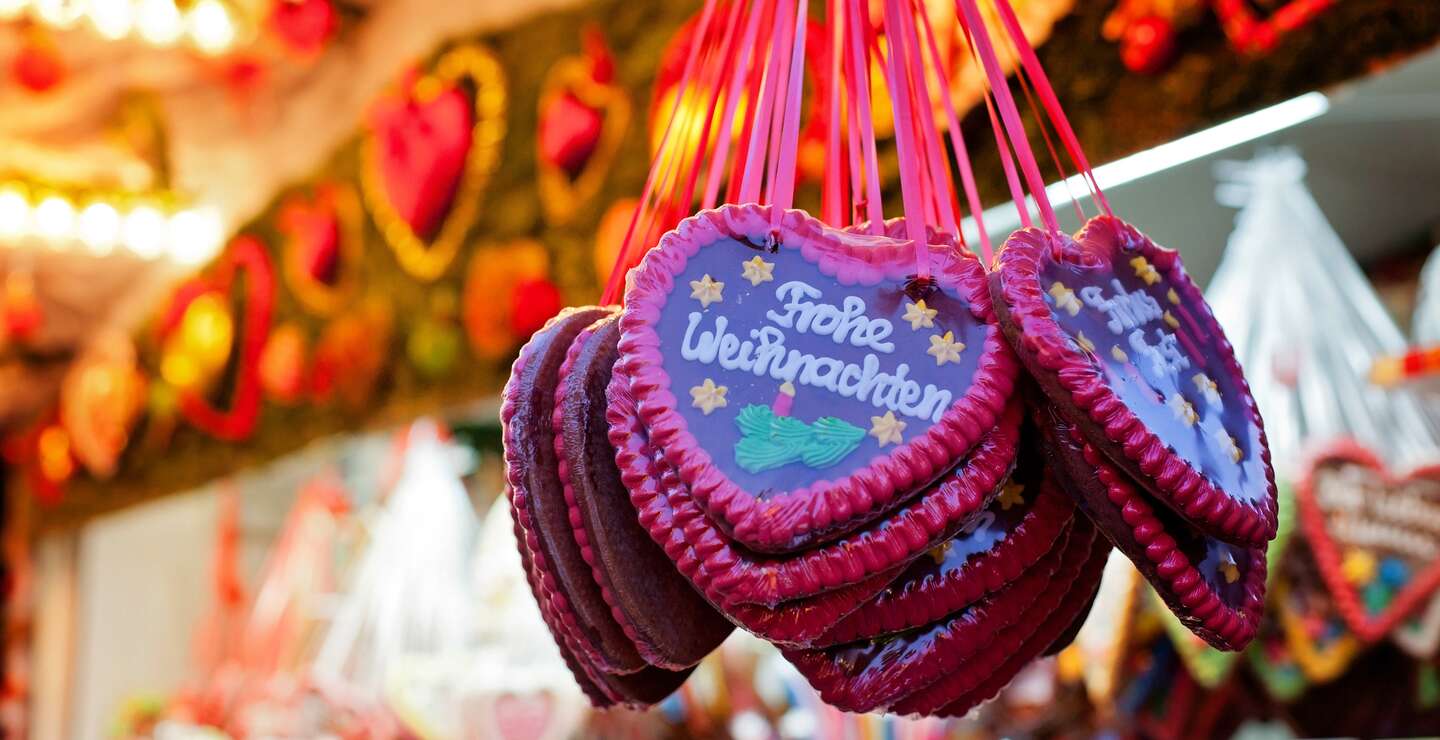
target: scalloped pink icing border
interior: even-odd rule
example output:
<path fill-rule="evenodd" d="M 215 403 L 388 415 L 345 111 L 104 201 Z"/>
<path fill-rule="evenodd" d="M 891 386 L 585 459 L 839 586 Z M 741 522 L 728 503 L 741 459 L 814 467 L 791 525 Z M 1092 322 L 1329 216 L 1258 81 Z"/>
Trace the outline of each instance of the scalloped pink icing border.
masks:
<path fill-rule="evenodd" d="M 712 530 L 696 539 L 700 545 L 692 544 L 691 533 L 697 526 L 710 527 L 702 510 L 692 501 L 674 469 L 649 445 L 625 379 L 615 375 L 608 390 L 607 419 L 610 423 L 610 440 L 616 451 L 617 463 L 642 526 L 698 591 L 732 622 L 757 635 L 778 644 L 807 645 L 835 622 L 871 598 L 893 580 L 904 564 L 878 572 L 860 581 L 819 595 L 787 602 L 772 608 L 750 604 L 726 605 L 716 584 L 716 574 L 706 564 L 726 555 L 734 557 L 736 552 Z M 700 549 L 710 553 L 710 557 L 702 556 Z"/>
<path fill-rule="evenodd" d="M 1041 482 L 1039 496 L 1014 528 L 993 548 L 977 555 L 960 570 L 947 572 L 938 582 L 930 580 L 891 584 L 887 589 L 840 621 L 817 642 L 833 644 L 873 638 L 933 622 L 955 612 L 1014 581 L 1044 556 L 1076 517 L 1074 503 L 1046 476 Z"/>
<path fill-rule="evenodd" d="M 1264 544 L 1275 536 L 1277 502 L 1273 471 L 1262 419 L 1232 348 L 1201 293 L 1186 273 L 1177 252 L 1160 247 L 1128 224 L 1114 217 L 1096 216 L 1072 240 L 1062 242 L 1035 228 L 1015 231 L 1001 249 L 991 288 L 1002 325 L 1014 324 L 1018 337 L 1006 332 L 1021 359 L 1053 399 L 1057 386 L 1091 424 L 1081 424 L 1091 441 L 1102 445 L 1111 458 L 1139 480 L 1151 481 L 1154 493 L 1188 520 L 1220 539 L 1251 545 Z M 1202 309 L 1194 313 L 1218 342 L 1217 351 L 1225 367 L 1244 393 L 1246 410 L 1258 428 L 1260 451 L 1266 474 L 1266 495 L 1258 507 L 1235 500 L 1174 452 L 1131 411 L 1106 383 L 1103 376 L 1075 347 L 1053 319 L 1038 280 L 1041 257 L 1046 251 L 1079 250 L 1081 243 L 1105 239 L 1122 241 L 1124 247 L 1146 257 L 1191 305 Z M 1099 435 L 1090 435 L 1090 425 L 1098 426 Z"/>
<path fill-rule="evenodd" d="M 804 488 L 780 493 L 762 501 L 723 475 L 688 430 L 665 373 L 655 323 L 689 257 L 721 237 L 770 233 L 769 206 L 727 205 L 686 218 L 659 243 L 629 275 L 617 373 L 628 377 L 651 441 L 674 464 L 699 505 L 737 541 L 757 551 L 792 551 L 825 539 L 832 539 L 883 513 L 952 464 L 992 428 L 1013 392 L 1019 366 L 996 324 L 982 268 L 973 256 L 947 248 L 931 251 L 942 263 L 935 276 L 952 283 L 969 299 L 972 313 L 990 328 L 971 386 L 928 431 L 838 481 L 820 480 Z M 782 249 L 798 249 L 800 256 L 843 285 L 869 284 L 906 277 L 913 266 L 913 253 L 908 243 L 880 236 L 870 237 L 832 230 L 801 211 L 791 209 L 781 220 Z"/>
<path fill-rule="evenodd" d="M 911 715 L 935 715 L 971 698 L 986 700 L 980 687 L 1003 680 L 1006 684 L 1023 667 L 1033 660 L 1067 628 L 1084 608 L 1099 582 L 1110 545 L 1084 517 L 1080 517 L 1075 537 L 1085 537 L 1090 544 L 1088 552 L 1073 565 L 1068 580 L 1058 574 L 1047 591 L 1028 612 L 1038 617 L 1039 625 L 1032 629 L 1029 624 L 1019 623 L 1005 629 L 961 670 L 951 672 L 935 683 L 897 702 L 891 709 L 897 713 Z"/>
<path fill-rule="evenodd" d="M 1181 551 L 1173 537 L 1166 532 L 1146 496 L 1133 485 L 1125 474 L 1114 466 L 1076 431 L 1071 429 L 1071 439 L 1083 446 L 1082 454 L 1086 463 L 1096 468 L 1096 485 L 1104 487 L 1106 499 L 1119 510 L 1124 521 L 1131 529 L 1130 534 L 1152 565 L 1155 575 L 1151 580 L 1165 601 L 1187 627 L 1219 650 L 1241 650 L 1253 639 L 1264 611 L 1267 568 L 1264 546 L 1250 546 L 1249 565 L 1245 574 L 1243 605 L 1238 609 L 1228 606 L 1209 584 L 1191 560 Z M 1176 604 L 1183 605 L 1187 614 L 1174 609 Z"/>
<path fill-rule="evenodd" d="M 868 712 L 887 708 L 903 698 L 932 685 L 951 672 L 963 670 L 1003 628 L 1017 623 L 1033 610 L 1055 580 L 1073 577 L 1083 559 L 1079 553 L 1088 550 L 1094 540 L 1072 529 L 1066 532 L 1045 557 L 1012 584 L 969 607 L 934 624 L 929 630 L 937 632 L 929 644 L 908 661 L 858 675 L 831 655 L 834 648 L 803 650 L 782 650 L 783 654 L 810 683 L 824 701 L 846 711 Z"/>
<path fill-rule="evenodd" d="M 931 712 L 935 717 L 962 717 L 975 707 L 993 698 L 1012 681 L 1025 666 L 1038 657 L 1078 619 L 1083 619 L 1085 608 L 1098 590 L 1110 549 L 1109 541 L 1102 537 L 1096 537 L 1096 542 L 1080 576 L 1063 603 L 1067 607 L 1052 614 L 1036 632 L 1013 652 L 1004 663 L 992 671 L 974 688 L 961 694 L 945 705 Z"/>

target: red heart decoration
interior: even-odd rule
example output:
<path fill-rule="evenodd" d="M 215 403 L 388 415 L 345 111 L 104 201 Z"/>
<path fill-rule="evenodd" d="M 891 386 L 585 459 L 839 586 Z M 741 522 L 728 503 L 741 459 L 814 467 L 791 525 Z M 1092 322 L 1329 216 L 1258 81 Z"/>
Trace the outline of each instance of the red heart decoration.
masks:
<path fill-rule="evenodd" d="M 1395 477 L 1375 454 L 1353 441 L 1342 441 L 1319 451 L 1307 462 L 1305 475 L 1297 488 L 1301 520 L 1323 577 L 1340 613 L 1352 630 L 1365 642 L 1376 642 L 1419 609 L 1440 589 L 1440 470 L 1440 465 L 1423 468 Z M 1345 569 L 1343 551 L 1357 552 L 1361 558 L 1402 563 L 1410 578 L 1394 590 L 1394 598 L 1377 612 L 1367 608 L 1351 578 L 1354 568 Z"/>
<path fill-rule="evenodd" d="M 308 56 L 320 52 L 338 27 L 336 11 L 329 0 L 280 0 L 274 3 L 269 20 L 270 27 L 286 46 L 298 54 Z"/>
<path fill-rule="evenodd" d="M 341 230 L 338 217 L 331 205 L 321 198 L 308 203 L 297 197 L 287 202 L 280 215 L 279 228 L 295 244 L 297 265 L 302 275 L 313 281 L 332 286 L 338 281 L 340 270 L 340 254 Z"/>
<path fill-rule="evenodd" d="M 245 297 L 240 328 L 239 365 L 235 377 L 231 406 L 228 410 L 218 409 L 199 393 L 189 389 L 180 390 L 179 409 L 193 425 L 219 439 L 227 441 L 239 441 L 250 437 L 257 423 L 261 396 L 258 369 L 259 361 L 268 338 L 275 300 L 275 281 L 273 267 L 267 252 L 259 240 L 251 236 L 243 236 L 234 240 L 216 265 L 216 271 L 210 278 L 193 282 L 180 288 L 161 324 L 162 335 L 177 324 L 189 301 L 211 289 L 229 296 L 237 276 L 244 274 Z"/>
<path fill-rule="evenodd" d="M 501 695 L 494 702 L 493 707 L 495 727 L 503 740 L 526 740 L 544 737 L 551 718 L 553 701 L 549 694 L 542 693 L 523 696 L 512 694 Z"/>
<path fill-rule="evenodd" d="M 466 158 L 470 150 L 473 115 L 468 97 L 458 86 L 450 84 L 421 97 L 412 85 L 401 93 L 383 98 L 371 114 L 371 126 L 377 141 L 378 165 L 384 191 L 397 214 L 422 239 L 430 239 L 435 235 L 449 210 L 465 167 Z"/>
<path fill-rule="evenodd" d="M 567 91 L 549 102 L 541 114 L 539 133 L 539 151 L 544 161 L 560 169 L 571 179 L 577 178 L 598 146 L 604 120 L 601 110 L 582 101 L 572 92 Z"/>

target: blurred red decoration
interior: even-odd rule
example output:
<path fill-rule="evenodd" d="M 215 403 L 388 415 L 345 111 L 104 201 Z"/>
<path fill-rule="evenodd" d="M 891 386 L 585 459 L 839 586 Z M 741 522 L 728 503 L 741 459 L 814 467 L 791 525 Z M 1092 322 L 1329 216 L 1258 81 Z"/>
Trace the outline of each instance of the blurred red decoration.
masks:
<path fill-rule="evenodd" d="M 297 402 L 304 393 L 307 368 L 307 343 L 303 330 L 295 323 L 288 323 L 277 328 L 270 337 L 260 357 L 259 370 L 260 384 L 269 398 L 284 405 Z"/>
<path fill-rule="evenodd" d="M 1302 27 L 1335 4 L 1335 0 L 1291 0 L 1281 3 L 1273 2 L 1265 3 L 1271 10 L 1262 21 L 1252 4 L 1253 0 L 1213 0 L 1213 8 L 1233 48 L 1244 54 L 1264 54 L 1272 51 L 1284 35 Z"/>
<path fill-rule="evenodd" d="M 385 194 L 400 218 L 422 239 L 430 239 L 435 235 L 449 210 L 462 176 L 472 141 L 473 118 L 470 100 L 458 86 L 441 82 L 437 78 L 425 77 L 413 85 L 402 85 L 399 91 L 382 97 L 371 113 L 370 122 L 378 143 L 378 168 Z"/>
<path fill-rule="evenodd" d="M 525 281 L 517 284 L 511 298 L 511 328 L 515 336 L 523 339 L 529 337 L 563 308 L 563 298 L 558 287 L 548 279 L 539 278 Z"/>
<path fill-rule="evenodd" d="M 17 83 L 31 92 L 42 93 L 50 90 L 65 80 L 67 69 L 54 44 L 41 37 L 31 34 L 25 40 L 12 62 L 12 75 Z"/>
<path fill-rule="evenodd" d="M 291 51 L 303 56 L 313 56 L 323 50 L 338 28 L 338 16 L 330 0 L 276 0 L 272 8 L 268 23 L 271 30 Z"/>
<path fill-rule="evenodd" d="M 333 286 L 338 280 L 340 272 L 340 249 L 341 231 L 338 217 L 328 198 L 322 193 L 312 203 L 299 196 L 293 196 L 285 202 L 279 216 L 279 227 L 294 243 L 298 251 L 298 263 L 304 276 L 314 281 Z"/>
<path fill-rule="evenodd" d="M 372 301 L 349 313 L 338 317 L 326 327 L 316 346 L 311 367 L 309 388 L 312 398 L 319 403 L 337 401 L 352 408 L 361 407 L 369 401 L 391 350 L 390 341 L 393 322 L 388 306 Z"/>
<path fill-rule="evenodd" d="M 539 149 L 543 160 L 562 170 L 572 179 L 578 176 L 599 145 L 604 121 L 604 111 L 592 103 L 584 101 L 575 91 L 571 90 L 554 97 L 542 111 L 539 134 Z M 587 82 L 606 87 L 613 81 L 614 67 L 613 57 L 598 29 L 592 27 L 586 29 L 584 36 L 584 58 L 588 67 Z"/>
<path fill-rule="evenodd" d="M 1122 61 L 1128 70 L 1139 74 L 1157 74 L 1169 67 L 1177 52 L 1176 33 L 1170 21 L 1162 17 L 1153 15 L 1137 19 L 1127 26 L 1122 37 L 1120 52 Z"/>
<path fill-rule="evenodd" d="M 0 295 L 0 325 L 4 338 L 13 341 L 25 341 L 33 337 L 43 323 L 43 311 L 36 292 L 33 273 L 27 270 L 18 270 L 8 273 L 5 277 L 3 287 L 3 295 Z"/>

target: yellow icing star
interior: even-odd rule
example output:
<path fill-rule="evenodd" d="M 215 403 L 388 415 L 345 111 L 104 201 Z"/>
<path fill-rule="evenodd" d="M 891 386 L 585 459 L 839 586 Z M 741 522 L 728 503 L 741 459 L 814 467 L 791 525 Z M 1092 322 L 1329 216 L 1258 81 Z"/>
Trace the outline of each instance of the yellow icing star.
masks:
<path fill-rule="evenodd" d="M 1242 459 L 1243 454 L 1239 447 L 1236 439 L 1228 434 L 1223 428 L 1216 428 L 1212 434 L 1213 439 L 1223 452 L 1227 453 L 1234 462 L 1238 462 Z"/>
<path fill-rule="evenodd" d="M 691 297 L 699 300 L 703 308 L 707 308 L 712 303 L 717 303 L 723 301 L 723 293 L 724 283 L 712 279 L 710 275 L 705 274 L 701 279 L 689 282 L 692 288 Z"/>
<path fill-rule="evenodd" d="M 1078 346 L 1084 351 L 1092 353 L 1095 351 L 1095 344 L 1085 336 L 1083 332 L 1077 332 L 1075 339 Z"/>
<path fill-rule="evenodd" d="M 1173 329 L 1180 329 L 1180 322 L 1170 311 L 1165 310 L 1162 317 L 1165 323 Z"/>
<path fill-rule="evenodd" d="M 750 282 L 753 286 L 757 286 L 761 283 L 774 280 L 773 273 L 774 263 L 765 262 L 760 256 L 756 256 L 751 259 L 742 263 L 743 272 L 742 277 Z"/>
<path fill-rule="evenodd" d="M 1073 291 L 1062 283 L 1057 281 L 1051 284 L 1049 292 L 1058 307 L 1068 312 L 1072 317 L 1077 315 L 1082 308 L 1082 304 L 1075 296 Z"/>
<path fill-rule="evenodd" d="M 1140 278 L 1148 285 L 1153 285 L 1160 281 L 1161 277 L 1158 272 L 1148 261 L 1144 256 L 1138 256 L 1130 260 L 1130 264 L 1134 269 L 1136 276 Z"/>
<path fill-rule="evenodd" d="M 1118 346 L 1113 346 L 1111 350 L 1111 354 L 1113 358 L 1120 362 L 1128 362 L 1128 355 Z"/>
<path fill-rule="evenodd" d="M 1012 506 L 1024 503 L 1023 493 L 1025 489 L 1024 485 L 1015 482 L 1012 480 L 1005 484 L 999 497 L 998 500 L 1003 510 L 1009 510 Z"/>
<path fill-rule="evenodd" d="M 933 327 L 933 321 L 939 311 L 927 307 L 926 302 L 922 299 L 912 303 L 907 303 L 902 320 L 909 322 L 913 330 Z"/>
<path fill-rule="evenodd" d="M 1178 394 L 1173 394 L 1166 400 L 1178 419 L 1182 421 L 1188 426 L 1192 426 L 1197 422 L 1199 417 L 1192 405 L 1188 401 Z"/>
<path fill-rule="evenodd" d="M 954 340 L 953 332 L 948 331 L 943 335 L 931 335 L 930 340 L 930 347 L 926 352 L 936 358 L 937 366 L 942 366 L 948 362 L 959 362 L 960 354 L 966 347 L 964 343 Z"/>
<path fill-rule="evenodd" d="M 902 440 L 902 433 L 907 426 L 905 422 L 896 418 L 893 411 L 887 411 L 885 415 L 871 417 L 872 425 L 869 433 L 877 439 L 881 447 L 891 444 L 900 444 Z"/>
<path fill-rule="evenodd" d="M 1351 549 L 1345 555 L 1342 561 L 1341 568 L 1342 574 L 1349 583 L 1359 586 L 1367 584 L 1374 580 L 1378 571 L 1378 562 L 1374 555 L 1365 550 Z"/>
<path fill-rule="evenodd" d="M 1171 304 L 1175 305 L 1179 305 L 1180 301 L 1179 297 L 1175 290 L 1172 288 L 1167 291 L 1167 298 Z"/>
<path fill-rule="evenodd" d="M 1234 559 L 1233 555 L 1227 550 L 1223 552 L 1219 568 L 1225 579 L 1226 583 L 1234 584 L 1238 580 L 1240 575 L 1237 563 Z"/>
<path fill-rule="evenodd" d="M 726 396 L 728 390 L 727 386 L 717 386 L 712 379 L 706 378 L 702 384 L 691 388 L 690 393 L 692 397 L 692 406 L 701 409 L 703 414 L 708 415 L 713 412 L 716 408 L 725 407 L 728 403 Z"/>
<path fill-rule="evenodd" d="M 932 558 L 937 565 L 943 564 L 952 542 L 948 540 L 930 549 L 927 554 Z"/>
<path fill-rule="evenodd" d="M 1204 373 L 1198 373 L 1192 377 L 1192 381 L 1196 387 L 1197 391 L 1205 396 L 1207 404 L 1217 406 L 1221 405 L 1221 398 L 1218 389 L 1217 384 Z"/>

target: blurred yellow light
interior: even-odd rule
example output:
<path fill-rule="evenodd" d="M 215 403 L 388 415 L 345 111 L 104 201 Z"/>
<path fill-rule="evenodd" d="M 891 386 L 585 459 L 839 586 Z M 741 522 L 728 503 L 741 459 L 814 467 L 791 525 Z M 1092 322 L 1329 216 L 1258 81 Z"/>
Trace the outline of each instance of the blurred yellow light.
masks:
<path fill-rule="evenodd" d="M 141 37 L 152 44 L 164 46 L 173 44 L 178 41 L 184 31 L 184 24 L 182 16 L 172 0 L 141 0 L 138 10 L 137 23 Z"/>
<path fill-rule="evenodd" d="M 212 209 L 188 209 L 178 212 L 171 217 L 169 227 L 169 257 L 176 262 L 188 265 L 198 265 L 206 262 L 219 252 L 224 237 L 223 228 L 218 214 Z"/>
<path fill-rule="evenodd" d="M 11 20 L 21 15 L 29 5 L 28 0 L 0 0 L 0 20 Z"/>
<path fill-rule="evenodd" d="M 86 3 L 81 0 L 34 0 L 34 11 L 37 17 L 47 24 L 62 29 L 70 27 L 80 20 L 83 14 Z"/>
<path fill-rule="evenodd" d="M 208 293 L 195 298 L 185 311 L 180 328 L 180 348 L 195 361 L 203 373 L 221 368 L 229 358 L 233 333 L 233 323 L 227 307 L 218 294 Z"/>
<path fill-rule="evenodd" d="M 189 33 L 196 47 L 203 52 L 211 54 L 218 54 L 229 48 L 235 40 L 235 27 L 226 6 L 216 0 L 199 0 L 189 11 L 187 20 Z"/>
<path fill-rule="evenodd" d="M 173 348 L 167 348 L 162 357 L 160 371 L 162 378 L 171 385 L 180 389 L 190 389 L 199 385 L 201 373 L 193 358 Z"/>
<path fill-rule="evenodd" d="M 12 186 L 0 189 L 0 238 L 13 239 L 23 237 L 28 233 L 30 224 L 30 205 L 24 191 Z"/>
<path fill-rule="evenodd" d="M 45 198 L 38 204 L 33 213 L 35 233 L 43 238 L 56 242 L 66 241 L 74 236 L 75 212 L 69 201 L 59 196 L 50 196 Z"/>
<path fill-rule="evenodd" d="M 110 205 L 103 203 L 95 203 L 88 206 L 80 213 L 76 230 L 77 236 L 94 255 L 107 255 L 119 241 L 122 223 L 119 213 Z"/>
<path fill-rule="evenodd" d="M 134 22 L 134 13 L 130 0 L 90 0 L 88 7 L 89 19 L 96 32 L 107 39 L 116 40 L 124 37 L 131 32 Z"/>
<path fill-rule="evenodd" d="M 125 246 L 142 258 L 153 259 L 160 256 L 163 250 L 167 224 L 164 215 L 154 207 L 141 205 L 135 208 L 125 217 L 122 229 L 122 240 Z"/>

